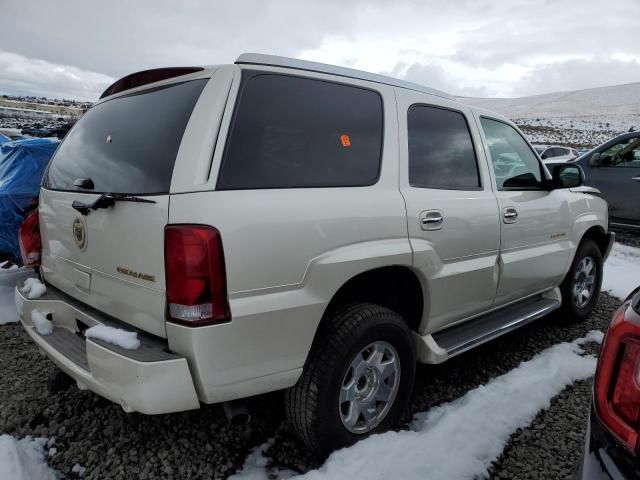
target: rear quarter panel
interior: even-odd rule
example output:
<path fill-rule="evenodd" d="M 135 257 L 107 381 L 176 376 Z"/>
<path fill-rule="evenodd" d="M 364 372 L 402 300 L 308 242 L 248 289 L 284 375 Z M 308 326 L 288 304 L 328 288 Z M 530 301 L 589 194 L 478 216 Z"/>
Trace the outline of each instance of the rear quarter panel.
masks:
<path fill-rule="evenodd" d="M 209 152 L 209 161 L 213 158 L 210 178 L 199 187 L 204 191 L 185 193 L 174 192 L 170 199 L 169 223 L 188 223 L 210 225 L 220 230 L 223 243 L 232 320 L 230 324 L 198 329 L 196 334 L 169 325 L 167 331 L 171 349 L 189 357 L 200 398 L 208 402 L 228 399 L 230 394 L 219 394 L 230 385 L 289 371 L 295 373 L 283 380 L 269 383 L 256 381 L 254 390 L 242 388 L 243 395 L 287 387 L 295 383 L 311 346 L 316 329 L 329 302 L 340 287 L 355 275 L 374 268 L 391 265 L 412 265 L 412 252 L 408 241 L 405 205 L 398 187 L 398 130 L 393 88 L 361 81 L 341 78 L 338 82 L 376 89 L 384 100 L 384 138 L 380 177 L 375 185 L 364 187 L 269 189 L 215 191 L 214 187 L 238 85 L 232 86 L 220 126 L 215 152 Z M 188 156 L 180 157 L 180 168 L 194 170 L 202 167 L 188 162 Z M 337 81 L 333 76 L 296 72 L 296 75 Z"/>

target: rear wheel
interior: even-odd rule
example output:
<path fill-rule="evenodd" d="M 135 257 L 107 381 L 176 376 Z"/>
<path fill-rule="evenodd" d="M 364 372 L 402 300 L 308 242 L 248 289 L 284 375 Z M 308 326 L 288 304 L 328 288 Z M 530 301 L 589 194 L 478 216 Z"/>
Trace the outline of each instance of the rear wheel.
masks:
<path fill-rule="evenodd" d="M 581 321 L 587 318 L 595 307 L 599 296 L 602 280 L 603 269 L 601 252 L 594 240 L 584 239 L 579 246 L 570 269 L 561 285 L 562 301 L 562 312 L 570 319 Z"/>
<path fill-rule="evenodd" d="M 396 425 L 407 405 L 413 384 L 415 372 L 415 349 L 411 333 L 400 316 L 391 310 L 375 305 L 359 303 L 340 308 L 324 322 L 311 350 L 302 375 L 297 384 L 286 393 L 286 410 L 289 421 L 300 438 L 313 450 L 321 455 L 326 455 L 335 449 L 350 445 L 371 434 L 384 431 Z"/>

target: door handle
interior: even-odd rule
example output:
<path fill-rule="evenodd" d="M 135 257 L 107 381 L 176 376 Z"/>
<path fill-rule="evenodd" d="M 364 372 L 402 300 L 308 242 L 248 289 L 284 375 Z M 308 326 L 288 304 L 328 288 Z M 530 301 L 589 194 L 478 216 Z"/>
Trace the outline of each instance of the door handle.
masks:
<path fill-rule="evenodd" d="M 503 214 L 504 222 L 507 223 L 514 223 L 516 222 L 518 217 L 518 213 L 516 209 L 512 207 L 508 207 L 503 210 Z"/>
<path fill-rule="evenodd" d="M 640 182 L 640 176 L 636 177 L 632 177 L 632 180 L 635 181 Z"/>
<path fill-rule="evenodd" d="M 442 211 L 438 210 L 428 210 L 420 213 L 420 222 L 422 230 L 437 230 L 441 229 L 444 223 L 444 215 Z"/>
<path fill-rule="evenodd" d="M 442 223 L 444 219 L 442 216 L 434 216 L 432 217 L 428 217 L 422 218 L 422 223 L 423 225 L 434 224 Z"/>

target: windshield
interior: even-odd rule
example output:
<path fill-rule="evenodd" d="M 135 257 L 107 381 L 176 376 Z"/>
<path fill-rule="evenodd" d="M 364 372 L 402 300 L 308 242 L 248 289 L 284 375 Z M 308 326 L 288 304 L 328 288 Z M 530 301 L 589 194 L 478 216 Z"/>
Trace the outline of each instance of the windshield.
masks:
<path fill-rule="evenodd" d="M 62 190 L 140 194 L 168 193 L 177 153 L 187 122 L 207 80 L 201 79 L 151 89 L 117 98 L 98 104 L 87 112 L 74 127 L 57 150 L 45 179 L 44 186 L 51 189 Z M 81 187 L 73 186 L 77 180 Z"/>

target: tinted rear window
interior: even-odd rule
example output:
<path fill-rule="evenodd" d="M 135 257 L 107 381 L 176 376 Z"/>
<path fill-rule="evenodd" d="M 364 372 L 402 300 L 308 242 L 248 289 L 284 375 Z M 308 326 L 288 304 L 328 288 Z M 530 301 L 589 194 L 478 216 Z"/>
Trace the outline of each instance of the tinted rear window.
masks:
<path fill-rule="evenodd" d="M 382 101 L 379 94 L 371 90 L 330 82 L 283 75 L 245 72 L 241 91 L 218 180 L 217 189 L 246 189 L 356 186 L 372 185 L 379 176 L 383 126 Z"/>
<path fill-rule="evenodd" d="M 187 123 L 197 100 L 208 80 L 202 79 L 157 88 L 109 100 L 90 109 L 77 123 L 60 146 L 51 163 L 45 185 L 49 188 L 63 190 L 79 190 L 72 185 L 76 179 L 90 178 L 93 182 L 95 192 L 107 192 L 141 194 L 168 193 L 177 152 Z"/>

